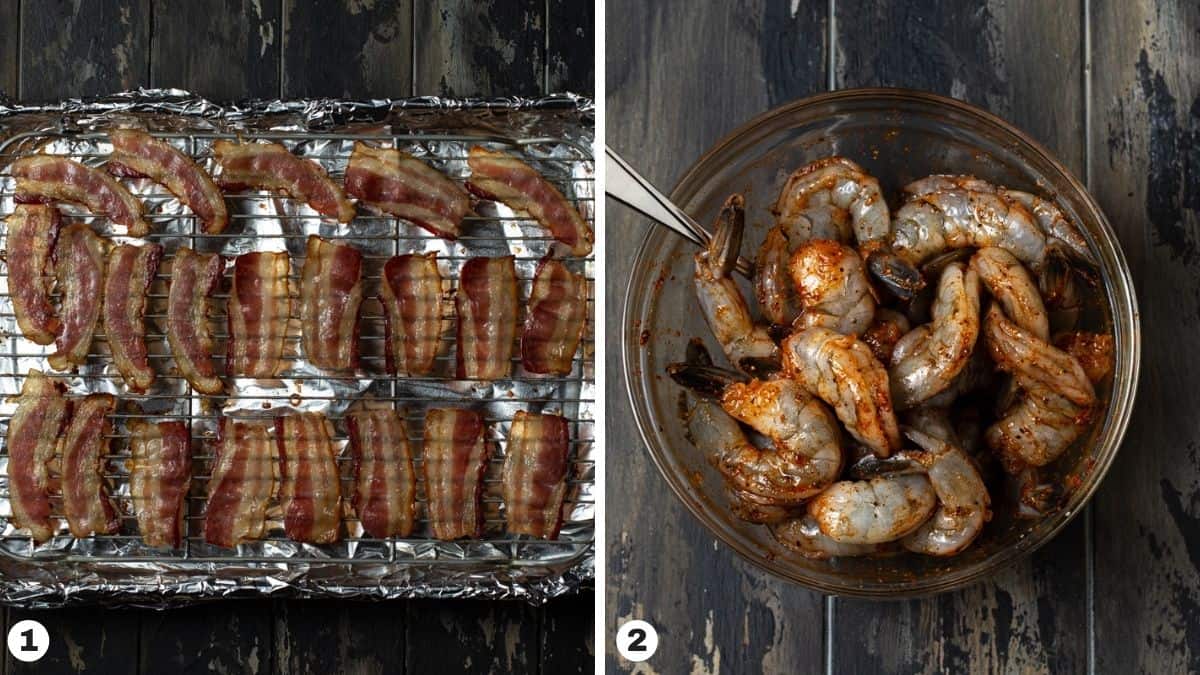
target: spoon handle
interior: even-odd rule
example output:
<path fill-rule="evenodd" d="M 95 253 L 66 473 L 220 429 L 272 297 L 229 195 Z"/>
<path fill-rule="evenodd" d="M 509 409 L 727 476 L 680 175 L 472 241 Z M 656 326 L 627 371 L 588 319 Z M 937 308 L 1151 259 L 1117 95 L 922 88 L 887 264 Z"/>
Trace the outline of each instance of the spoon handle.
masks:
<path fill-rule="evenodd" d="M 606 191 L 608 195 L 632 208 L 647 217 L 667 227 L 700 247 L 706 247 L 712 235 L 681 209 L 673 203 L 610 148 L 606 146 Z M 735 270 L 747 277 L 752 275 L 752 266 L 745 258 L 738 257 Z"/>

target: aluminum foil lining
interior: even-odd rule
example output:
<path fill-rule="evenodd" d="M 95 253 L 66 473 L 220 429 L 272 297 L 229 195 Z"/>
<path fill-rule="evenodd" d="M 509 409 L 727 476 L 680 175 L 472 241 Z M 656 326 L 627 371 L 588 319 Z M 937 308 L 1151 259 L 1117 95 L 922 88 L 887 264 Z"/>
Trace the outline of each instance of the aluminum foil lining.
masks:
<path fill-rule="evenodd" d="M 161 377 L 143 397 L 128 392 L 98 339 L 87 364 L 65 382 L 71 395 L 109 391 L 120 398 L 108 473 L 115 502 L 125 517 L 120 535 L 76 540 L 65 533 L 38 547 L 5 520 L 0 536 L 0 602 L 29 608 L 94 603 L 164 607 L 212 598 L 261 596 L 384 599 L 426 597 L 520 598 L 537 603 L 591 584 L 594 578 L 595 447 L 594 321 L 590 321 L 572 374 L 561 378 L 538 378 L 515 367 L 513 379 L 491 383 L 458 381 L 445 377 L 411 381 L 382 376 L 381 312 L 364 303 L 362 371 L 349 379 L 328 377 L 299 358 L 298 324 L 292 321 L 285 358 L 294 358 L 284 379 L 269 381 L 227 379 L 229 398 L 213 399 L 191 394 L 183 378 L 165 376 L 170 362 L 164 339 L 166 275 L 159 273 L 147 310 L 148 347 Z M 497 456 L 489 469 L 486 536 L 479 541 L 439 542 L 431 539 L 361 540 L 362 530 L 351 518 L 346 539 L 330 547 L 299 544 L 283 538 L 279 513 L 272 513 L 272 536 L 232 552 L 202 543 L 199 520 L 189 520 L 187 549 L 172 552 L 146 547 L 137 536 L 128 502 L 126 420 L 136 417 L 191 420 L 198 473 L 206 473 L 218 415 L 260 419 L 298 410 L 323 412 L 336 420 L 355 402 L 366 399 L 394 401 L 406 414 L 410 437 L 419 432 L 426 407 L 469 404 L 487 417 Z M 36 107 L 0 102 L 0 168 L 23 154 L 47 150 L 99 166 L 111 148 L 100 131 L 116 126 L 136 126 L 168 134 L 215 173 L 208 148 L 214 134 L 279 140 L 299 154 L 320 161 L 338 181 L 355 138 L 397 143 L 455 178 L 465 178 L 467 148 L 478 141 L 517 152 L 558 183 L 589 219 L 594 209 L 593 109 L 590 100 L 569 94 L 536 99 L 267 100 L 222 106 L 180 90 L 142 90 Z M 366 297 L 375 297 L 382 262 L 395 253 L 437 250 L 444 275 L 452 281 L 465 258 L 476 255 L 514 255 L 525 298 L 538 261 L 556 245 L 537 225 L 499 204 L 481 203 L 477 220 L 457 243 L 441 240 L 406 222 L 360 209 L 360 217 L 346 226 L 323 220 L 306 205 L 263 192 L 231 196 L 231 213 L 242 214 L 221 237 L 196 236 L 196 222 L 171 194 L 147 180 L 126 182 L 144 200 L 152 225 L 152 239 L 172 251 L 181 244 L 230 256 L 253 250 L 287 250 L 292 255 L 294 284 L 308 233 L 349 241 L 365 253 Z M 520 409 L 561 413 L 572 422 L 572 460 L 563 530 L 557 542 L 505 535 L 498 480 L 510 420 Z M 25 372 L 35 367 L 51 373 L 43 358 L 53 350 L 23 339 L 13 317 L 6 274 L 0 278 L 0 412 L 0 428 L 6 431 Z M 66 216 L 86 221 L 118 242 L 126 239 L 122 228 L 63 204 Z M 0 169 L 0 217 L 12 212 L 14 182 Z M 0 456 L 0 520 L 12 515 L 7 496 L 7 456 Z M 344 495 L 350 494 L 343 425 L 335 421 Z M 594 279 L 593 259 L 569 261 L 574 270 Z M 193 483 L 190 512 L 203 503 L 204 484 Z M 213 320 L 217 334 L 224 320 Z"/>

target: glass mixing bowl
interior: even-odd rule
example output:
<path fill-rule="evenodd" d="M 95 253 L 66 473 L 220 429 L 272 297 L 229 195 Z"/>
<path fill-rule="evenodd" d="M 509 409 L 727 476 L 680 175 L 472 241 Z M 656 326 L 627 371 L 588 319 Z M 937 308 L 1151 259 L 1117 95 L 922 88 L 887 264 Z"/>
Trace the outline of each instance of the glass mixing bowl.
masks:
<path fill-rule="evenodd" d="M 667 364 L 683 360 L 688 340 L 699 336 L 724 361 L 699 309 L 692 283 L 694 246 L 661 226 L 652 229 L 639 250 L 626 297 L 622 325 L 623 368 L 636 422 L 653 460 L 676 495 L 721 541 L 764 570 L 823 592 L 866 597 L 899 597 L 938 593 L 967 585 L 1028 554 L 1052 538 L 1082 509 L 1106 473 L 1120 445 L 1132 409 L 1139 369 L 1140 339 L 1137 308 L 1129 270 L 1111 226 L 1083 185 L 1041 146 L 996 116 L 955 100 L 919 92 L 889 89 L 843 90 L 806 99 L 767 112 L 721 140 L 691 168 L 671 194 L 672 200 L 702 223 L 711 224 L 728 194 L 742 192 L 747 201 L 747 232 L 742 253 L 752 258 L 773 219 L 769 209 L 790 172 L 815 158 L 836 153 L 857 161 L 879 180 L 890 199 L 909 181 L 933 173 L 963 173 L 1051 198 L 1081 227 L 1100 263 L 1103 296 L 1098 286 L 1081 328 L 1111 332 L 1115 338 L 1115 368 L 1111 383 L 1098 387 L 1103 416 L 1050 470 L 1069 488 L 1061 508 L 1037 520 L 1020 520 L 1005 514 L 993 492 L 995 515 L 973 546 L 954 558 L 936 558 L 907 554 L 881 558 L 805 559 L 776 542 L 766 527 L 742 521 L 732 514 L 720 475 L 686 436 L 681 410 L 693 401 L 666 373 Z"/>

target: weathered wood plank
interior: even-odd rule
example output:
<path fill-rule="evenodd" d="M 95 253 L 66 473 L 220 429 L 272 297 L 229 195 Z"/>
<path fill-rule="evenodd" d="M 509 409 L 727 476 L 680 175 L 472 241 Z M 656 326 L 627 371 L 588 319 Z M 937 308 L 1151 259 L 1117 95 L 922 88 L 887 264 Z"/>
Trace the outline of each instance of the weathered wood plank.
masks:
<path fill-rule="evenodd" d="M 546 60 L 548 71 L 547 93 L 568 91 L 595 98 L 595 3 L 570 0 L 550 0 L 547 23 L 548 45 Z"/>
<path fill-rule="evenodd" d="M 46 627 L 50 641 L 49 649 L 44 657 L 36 663 L 25 663 L 15 660 L 5 647 L 6 673 L 137 673 L 137 660 L 131 656 L 137 652 L 139 615 L 138 610 L 104 610 L 103 620 L 99 620 L 95 608 L 71 608 L 51 611 L 9 610 L 10 625 L 27 618 L 39 621 Z"/>
<path fill-rule="evenodd" d="M 420 36 L 416 45 L 416 95 L 476 96 L 537 96 L 543 92 L 545 55 L 545 0 L 453 0 L 440 3 L 417 2 L 414 34 Z"/>
<path fill-rule="evenodd" d="M 273 618 L 273 602 L 265 600 L 240 600 L 205 604 L 160 612 L 143 612 L 141 616 L 140 651 L 131 650 L 125 657 L 134 662 L 133 654 L 138 653 L 137 661 L 141 673 L 242 673 L 251 674 L 270 673 L 274 671 Z"/>
<path fill-rule="evenodd" d="M 146 84 L 148 71 L 149 0 L 120 0 L 100 3 L 81 0 L 49 0 L 34 7 L 28 2 L 23 9 L 20 23 L 22 36 L 18 95 L 27 102 L 42 102 L 70 97 L 106 94 Z"/>
<path fill-rule="evenodd" d="M 17 86 L 19 78 L 19 2 L 5 2 L 0 5 L 0 94 L 15 98 L 18 94 Z"/>
<path fill-rule="evenodd" d="M 1082 175 L 1084 152 L 1083 128 L 1081 7 L 1027 0 L 1005 3 L 978 0 L 946 6 L 894 1 L 839 0 L 837 4 L 836 85 L 842 87 L 883 85 L 921 88 L 962 99 L 996 112 L 1044 143 L 1077 174 Z M 834 660 L 838 669 L 848 672 L 1080 672 L 1086 665 L 1085 537 L 1081 517 L 1034 557 L 973 588 L 924 600 L 896 603 L 837 600 Z"/>
<path fill-rule="evenodd" d="M 596 598 L 594 593 L 589 592 L 553 600 L 544 607 L 541 627 L 542 641 L 540 660 L 541 672 L 546 674 L 589 673 L 594 672 L 594 605 Z"/>
<path fill-rule="evenodd" d="M 285 97 L 407 97 L 412 91 L 412 0 L 383 0 L 376 2 L 362 2 L 358 0 L 284 0 L 287 31 L 283 36 L 283 91 Z"/>
<path fill-rule="evenodd" d="M 423 600 L 408 602 L 406 640 L 408 644 L 406 670 L 411 673 L 454 672 L 472 673 L 531 672 L 537 669 L 540 638 L 540 610 L 521 602 L 492 602 L 467 600 L 451 602 Z"/>
<path fill-rule="evenodd" d="M 200 95 L 219 101 L 231 101 L 257 97 L 274 98 L 280 97 L 281 21 L 279 0 L 203 0 L 184 3 L 154 0 L 154 22 L 150 80 L 156 87 L 185 87 Z"/>
<path fill-rule="evenodd" d="M 657 654 L 645 664 L 655 672 L 818 672 L 822 667 L 823 604 L 821 595 L 770 577 L 716 542 L 672 494 L 650 460 L 634 427 L 621 373 L 610 368 L 606 387 L 608 464 L 606 495 L 609 505 L 636 504 L 637 508 L 610 507 L 607 512 L 607 581 L 605 611 L 610 634 L 624 621 L 639 618 L 656 625 L 660 638 Z M 709 145 L 744 121 L 777 103 L 822 91 L 825 84 L 826 3 L 742 2 L 697 4 L 678 0 L 665 3 L 609 2 L 606 11 L 606 99 L 609 124 L 607 142 L 654 183 L 667 191 Z M 622 234 L 608 239 L 606 308 L 608 317 L 619 317 L 635 251 L 649 226 L 642 219 L 609 199 L 608 231 Z M 630 670 L 633 665 L 618 657 L 611 640 L 604 646 L 609 670 Z M 610 338 L 620 334 L 619 321 L 610 321 Z"/>
<path fill-rule="evenodd" d="M 382 673 L 403 673 L 405 666 L 405 602 L 280 601 L 276 604 L 274 622 L 275 672 L 283 674 L 313 674 L 336 673 L 348 675 Z"/>
<path fill-rule="evenodd" d="M 1200 85 L 1200 7 L 1193 2 L 1102 0 L 1092 3 L 1093 93 L 1090 148 L 1091 188 L 1118 234 L 1137 286 L 1143 344 L 1141 378 L 1136 409 L 1122 449 L 1095 500 L 1096 667 L 1098 672 L 1196 672 L 1200 667 L 1200 419 L 1196 414 L 1195 384 L 1200 376 L 1200 362 L 1191 348 L 1200 307 Z"/>

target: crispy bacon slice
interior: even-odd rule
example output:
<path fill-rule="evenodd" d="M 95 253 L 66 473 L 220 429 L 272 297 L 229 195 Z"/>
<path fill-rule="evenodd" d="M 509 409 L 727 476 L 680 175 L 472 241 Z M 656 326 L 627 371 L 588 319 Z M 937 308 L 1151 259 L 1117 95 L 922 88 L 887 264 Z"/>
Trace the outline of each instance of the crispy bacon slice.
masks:
<path fill-rule="evenodd" d="M 483 481 L 491 451 L 483 436 L 484 426 L 482 417 L 477 412 L 463 409 L 434 409 L 427 410 L 424 426 L 424 447 L 423 462 L 429 522 L 434 535 L 437 539 L 450 540 L 465 537 L 477 538 L 482 536 L 484 519 L 482 504 Z"/>
<path fill-rule="evenodd" d="M 12 509 L 12 522 L 15 527 L 29 529 L 35 542 L 44 542 L 52 537 L 54 529 L 51 522 L 48 465 L 54 456 L 60 434 L 69 416 L 70 404 L 63 394 L 63 387 L 36 369 L 30 369 L 22 386 L 17 408 L 9 423 L 7 437 L 9 499 Z"/>
<path fill-rule="evenodd" d="M 26 338 L 40 345 L 47 345 L 53 342 L 61 324 L 50 301 L 50 294 L 53 280 L 50 271 L 51 256 L 60 230 L 60 215 L 56 207 L 48 205 L 32 205 L 18 204 L 6 221 L 7 235 L 6 243 L 8 272 L 12 302 L 18 325 Z"/>
<path fill-rule="evenodd" d="M 389 407 L 374 407 L 352 413 L 347 418 L 356 489 L 353 499 L 353 506 L 367 535 L 379 538 L 410 536 L 414 526 L 416 478 L 404 420 L 398 412 Z"/>
<path fill-rule="evenodd" d="M 385 311 L 386 323 L 386 365 L 389 373 L 413 376 L 427 375 L 433 371 L 441 340 L 442 318 L 442 278 L 438 268 L 436 253 L 397 255 L 388 260 L 384 267 L 380 301 Z"/>
<path fill-rule="evenodd" d="M 169 346 L 180 371 L 197 391 L 212 395 L 223 391 L 223 384 L 217 376 L 211 357 L 213 342 L 207 320 L 209 297 L 219 283 L 223 272 L 224 260 L 216 254 L 205 254 L 183 247 L 176 252 L 172 265 L 168 302 L 167 333 Z"/>
<path fill-rule="evenodd" d="M 306 255 L 301 274 L 301 307 L 302 343 L 306 358 L 316 367 L 333 370 L 354 369 L 358 363 L 358 315 L 363 295 L 361 275 L 362 254 L 352 246 L 333 243 L 312 234 L 307 240 Z"/>
<path fill-rule="evenodd" d="M 160 244 L 148 244 L 143 246 L 121 245 L 110 250 L 107 263 L 104 289 L 103 316 L 105 331 L 113 359 L 129 388 L 136 392 L 145 392 L 155 380 L 155 373 L 149 362 L 145 339 L 144 314 L 148 289 L 155 275 L 164 249 Z"/>
<path fill-rule="evenodd" d="M 317 163 L 294 155 L 283 145 L 276 143 L 237 143 L 222 139 L 214 142 L 213 151 L 222 170 L 218 180 L 222 186 L 230 189 L 251 188 L 283 191 L 292 197 L 305 202 L 319 213 L 343 223 L 351 222 L 356 214 L 354 204 L 347 199 L 341 187 L 331 180 L 323 168 Z"/>
<path fill-rule="evenodd" d="M 189 430 L 183 421 L 167 421 L 151 423 L 138 420 L 128 423 L 131 432 L 130 495 L 142 539 L 147 546 L 177 548 L 181 545 L 186 498 L 191 479 L 192 463 Z"/>
<path fill-rule="evenodd" d="M 574 356 L 582 336 L 586 314 L 587 300 L 586 280 L 583 276 L 572 273 L 563 263 L 552 259 L 546 259 L 539 264 L 532 287 L 521 343 L 523 368 L 532 373 L 563 375 L 570 373 Z"/>
<path fill-rule="evenodd" d="M 27 203 L 33 202 L 64 201 L 81 204 L 94 214 L 106 216 L 117 224 L 125 226 L 130 236 L 143 237 L 149 233 L 149 226 L 143 215 L 143 204 L 113 177 L 102 171 L 61 156 L 39 154 L 21 158 L 10 165 L 10 170 L 17 183 L 16 201 Z"/>
<path fill-rule="evenodd" d="M 61 294 L 61 322 L 56 339 L 56 352 L 47 358 L 51 368 L 62 371 L 85 362 L 100 314 L 107 242 L 93 232 L 88 225 L 76 223 L 66 227 L 61 231 L 54 253 L 57 284 Z"/>
<path fill-rule="evenodd" d="M 214 234 L 222 232 L 228 223 L 228 213 L 223 195 L 207 172 L 189 157 L 164 140 L 158 139 L 143 131 L 132 129 L 116 129 L 108 133 L 114 148 L 105 167 L 116 176 L 146 177 L 164 186 L 184 204 L 201 220 L 203 233 Z"/>
<path fill-rule="evenodd" d="M 566 478 L 568 466 L 569 430 L 565 419 L 558 415 L 540 414 L 518 411 L 515 415 L 509 434 L 502 477 L 503 494 L 508 532 L 514 534 L 525 534 L 547 539 L 556 539 L 563 520 L 561 511 L 566 490 Z"/>
<path fill-rule="evenodd" d="M 527 213 L 548 229 L 555 239 L 567 245 L 574 256 L 585 256 L 591 253 L 594 235 L 591 227 L 575 207 L 571 205 L 558 189 L 527 164 L 508 154 L 475 146 L 470 149 L 468 161 L 471 171 L 468 189 L 483 198 L 501 201 L 514 210 Z"/>
<path fill-rule="evenodd" d="M 61 449 L 63 507 L 70 531 L 76 537 L 85 537 L 95 534 L 110 534 L 117 531 L 119 520 L 109 498 L 107 485 L 103 477 L 105 458 L 109 451 L 109 438 L 111 427 L 108 417 L 115 409 L 115 398 L 109 394 L 91 394 L 74 403 L 72 417 L 63 437 Z"/>
<path fill-rule="evenodd" d="M 327 419 L 323 415 L 314 413 L 302 413 L 276 418 L 275 426 L 282 478 L 281 503 L 284 513 L 284 524 L 287 535 L 297 541 L 316 544 L 333 543 L 339 539 L 341 507 L 340 478 Z"/>
<path fill-rule="evenodd" d="M 239 422 L 223 416 L 219 421 L 219 437 L 215 463 L 211 471 L 205 517 L 205 539 L 208 543 L 227 548 L 234 548 L 244 541 L 261 539 L 266 533 L 266 511 L 275 491 L 276 479 L 276 452 L 269 435 L 269 428 L 265 423 Z"/>
<path fill-rule="evenodd" d="M 510 375 L 513 340 L 515 335 L 518 309 L 514 257 L 507 256 L 496 258 L 471 258 L 462 267 L 456 296 L 457 324 L 457 377 L 492 380 Z"/>
<path fill-rule="evenodd" d="M 410 154 L 396 149 L 374 147 L 357 141 L 345 172 L 345 187 L 348 194 L 384 212 L 410 221 L 438 236 L 451 240 L 458 237 L 463 218 L 471 212 L 470 195 L 455 182 Z"/>
<path fill-rule="evenodd" d="M 270 378 L 276 376 L 282 366 L 282 356 L 291 302 L 288 294 L 289 258 L 287 252 L 252 252 L 238 256 L 234 263 L 232 287 L 227 310 L 229 331 L 228 352 L 226 366 L 228 375 L 260 378 Z"/>

